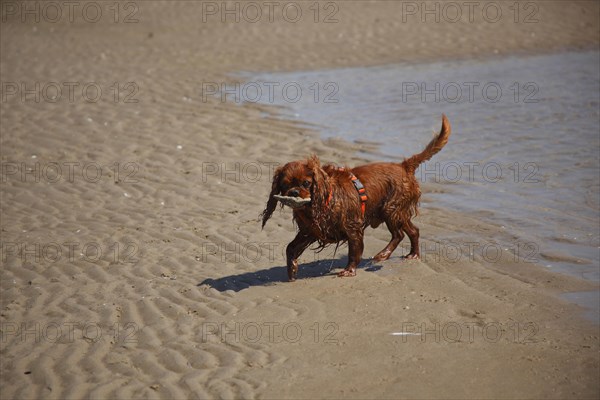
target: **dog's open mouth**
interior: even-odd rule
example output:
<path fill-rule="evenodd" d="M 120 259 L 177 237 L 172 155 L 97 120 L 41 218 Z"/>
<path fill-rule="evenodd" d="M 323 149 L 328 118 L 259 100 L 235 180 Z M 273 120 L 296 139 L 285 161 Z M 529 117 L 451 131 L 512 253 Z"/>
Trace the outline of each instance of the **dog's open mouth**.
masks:
<path fill-rule="evenodd" d="M 310 203 L 311 199 L 310 198 L 292 197 L 288 196 L 274 195 L 273 197 L 283 204 L 288 206 L 292 208 L 299 208 L 306 205 Z"/>

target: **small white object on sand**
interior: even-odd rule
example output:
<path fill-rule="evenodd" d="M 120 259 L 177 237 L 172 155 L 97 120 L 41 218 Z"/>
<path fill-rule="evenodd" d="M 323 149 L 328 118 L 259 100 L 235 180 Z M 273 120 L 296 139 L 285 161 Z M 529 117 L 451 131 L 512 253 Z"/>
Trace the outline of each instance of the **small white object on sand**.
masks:
<path fill-rule="evenodd" d="M 391 332 L 390 335 L 395 336 L 420 336 L 421 334 L 422 333 L 412 332 Z"/>

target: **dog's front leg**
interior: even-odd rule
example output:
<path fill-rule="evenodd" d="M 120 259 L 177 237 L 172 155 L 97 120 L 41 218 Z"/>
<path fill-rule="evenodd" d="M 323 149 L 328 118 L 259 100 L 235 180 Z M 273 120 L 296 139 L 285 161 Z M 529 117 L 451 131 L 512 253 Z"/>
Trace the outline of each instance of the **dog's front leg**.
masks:
<path fill-rule="evenodd" d="M 340 277 L 352 277 L 356 275 L 356 269 L 360 263 L 364 248 L 363 237 L 363 233 L 358 234 L 349 238 L 348 242 L 349 246 L 348 264 L 346 268 L 337 275 Z"/>
<path fill-rule="evenodd" d="M 286 249 L 287 267 L 288 278 L 290 282 L 295 281 L 298 268 L 298 263 L 297 259 L 310 244 L 314 242 L 314 239 L 309 235 L 307 235 L 301 232 L 298 232 L 297 236 L 289 243 Z"/>

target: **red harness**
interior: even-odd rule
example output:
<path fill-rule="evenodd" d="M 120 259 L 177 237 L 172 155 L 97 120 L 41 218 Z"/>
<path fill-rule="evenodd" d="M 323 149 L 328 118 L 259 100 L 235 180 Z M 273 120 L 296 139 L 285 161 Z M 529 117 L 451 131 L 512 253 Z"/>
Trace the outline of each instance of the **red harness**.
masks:
<path fill-rule="evenodd" d="M 361 210 L 363 217 L 366 210 L 366 202 L 368 198 L 366 193 L 366 189 L 362 183 L 352 172 L 348 171 L 350 175 L 352 181 L 359 195 L 361 202 Z M 330 190 L 328 198 L 326 202 L 326 206 L 328 206 L 333 196 L 332 190 Z M 338 168 L 339 171 L 344 171 L 346 168 Z"/>

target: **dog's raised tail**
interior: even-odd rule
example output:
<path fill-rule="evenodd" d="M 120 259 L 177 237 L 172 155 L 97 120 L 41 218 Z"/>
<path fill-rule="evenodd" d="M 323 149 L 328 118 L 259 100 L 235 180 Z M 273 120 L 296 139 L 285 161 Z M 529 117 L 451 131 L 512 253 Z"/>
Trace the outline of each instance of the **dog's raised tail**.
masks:
<path fill-rule="evenodd" d="M 409 158 L 404 160 L 402 163 L 406 170 L 413 173 L 422 163 L 429 160 L 445 146 L 451 133 L 451 126 L 446 116 L 442 113 L 442 126 L 439 134 L 431 140 L 424 150 L 420 153 L 416 154 Z"/>

